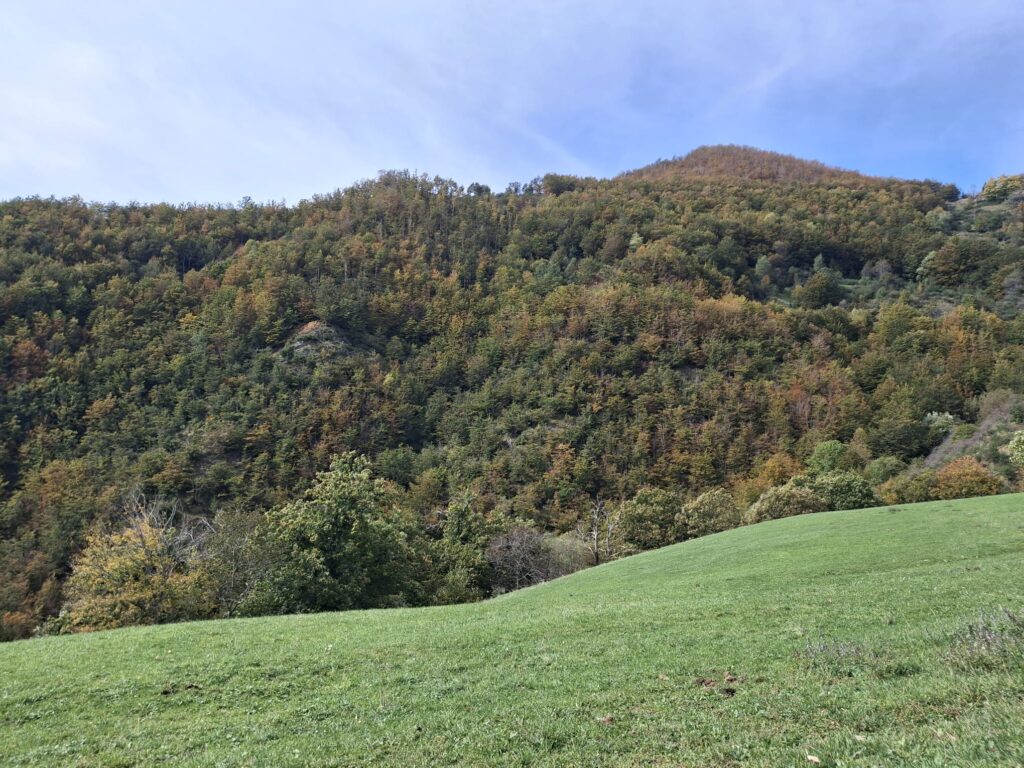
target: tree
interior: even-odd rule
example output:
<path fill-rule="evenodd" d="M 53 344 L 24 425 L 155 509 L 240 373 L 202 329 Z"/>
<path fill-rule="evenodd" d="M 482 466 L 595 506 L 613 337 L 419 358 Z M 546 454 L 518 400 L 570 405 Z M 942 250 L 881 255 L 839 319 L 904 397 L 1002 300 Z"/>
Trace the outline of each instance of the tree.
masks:
<path fill-rule="evenodd" d="M 652 549 L 670 544 L 677 540 L 675 532 L 675 522 L 680 506 L 677 496 L 670 491 L 648 487 L 640 489 L 633 498 L 621 504 L 618 511 L 621 527 L 621 535 L 626 544 L 640 550 Z"/>
<path fill-rule="evenodd" d="M 988 201 L 997 202 L 1005 200 L 1013 195 L 1024 192 L 1024 174 L 1000 176 L 987 180 L 980 193 L 981 198 Z"/>
<path fill-rule="evenodd" d="M 819 308 L 838 303 L 842 298 L 842 289 L 836 274 L 827 268 L 816 272 L 801 285 L 795 289 L 793 293 L 795 303 L 799 306 L 812 309 Z"/>
<path fill-rule="evenodd" d="M 600 498 L 591 503 L 588 513 L 577 522 L 576 533 L 590 553 L 594 566 L 622 555 L 623 543 L 619 507 L 610 507 Z"/>
<path fill-rule="evenodd" d="M 556 537 L 525 526 L 518 526 L 495 537 L 488 545 L 485 555 L 493 571 L 495 591 L 499 593 L 523 588 L 571 573 L 586 566 L 589 554 L 577 539 Z"/>
<path fill-rule="evenodd" d="M 263 545 L 274 552 L 276 561 L 243 605 L 247 613 L 282 613 L 379 607 L 412 604 L 418 602 L 417 561 L 420 557 L 411 541 L 415 530 L 411 520 L 397 507 L 395 490 L 384 480 L 372 477 L 368 458 L 348 452 L 335 458 L 329 470 L 320 474 L 302 499 L 273 508 L 267 514 L 262 531 Z"/>
<path fill-rule="evenodd" d="M 906 463 L 896 456 L 881 456 L 868 463 L 864 470 L 864 475 L 866 480 L 873 485 L 880 485 L 904 471 L 907 467 Z"/>
<path fill-rule="evenodd" d="M 807 461 L 808 470 L 813 475 L 825 474 L 833 471 L 850 469 L 858 465 L 857 458 L 848 446 L 837 440 L 828 440 L 816 445 Z"/>
<path fill-rule="evenodd" d="M 176 506 L 161 499 L 149 499 L 136 490 L 124 502 L 121 524 L 114 529 L 98 526 L 88 534 L 84 549 L 74 561 L 72 573 L 65 587 L 66 601 L 57 625 L 61 631 L 84 631 L 140 624 L 152 624 L 208 617 L 213 613 L 215 603 L 210 587 L 197 563 L 201 540 L 208 527 L 201 522 L 185 520 Z"/>
<path fill-rule="evenodd" d="M 486 554 L 489 542 L 496 529 L 477 508 L 472 494 L 465 493 L 449 503 L 444 515 L 441 538 L 433 543 L 432 549 L 437 582 L 433 585 L 431 601 L 437 604 L 448 604 L 465 602 L 480 599 L 489 593 L 493 578 L 492 569 Z"/>
<path fill-rule="evenodd" d="M 219 614 L 226 616 L 237 615 L 244 604 L 274 561 L 273 550 L 269 547 L 261 544 L 259 537 L 260 527 L 265 521 L 261 512 L 238 505 L 232 505 L 217 512 L 212 523 L 212 532 L 204 539 L 201 568 L 207 574 L 215 596 Z"/>

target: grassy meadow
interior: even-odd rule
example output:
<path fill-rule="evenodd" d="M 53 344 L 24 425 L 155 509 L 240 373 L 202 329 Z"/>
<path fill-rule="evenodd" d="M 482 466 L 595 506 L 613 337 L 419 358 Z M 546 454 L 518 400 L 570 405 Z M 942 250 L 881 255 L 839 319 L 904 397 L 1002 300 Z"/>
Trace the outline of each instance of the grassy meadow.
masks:
<path fill-rule="evenodd" d="M 528 766 L 933 765 L 1024 765 L 1024 627 L 999 610 L 1024 614 L 1024 494 L 810 515 L 758 524 L 652 551 L 482 603 L 450 607 L 384 610 L 180 624 L 23 641 L 0 646 L 0 764 L 14 766 L 121 766 L 162 764 L 209 766 L 485 765 Z"/>

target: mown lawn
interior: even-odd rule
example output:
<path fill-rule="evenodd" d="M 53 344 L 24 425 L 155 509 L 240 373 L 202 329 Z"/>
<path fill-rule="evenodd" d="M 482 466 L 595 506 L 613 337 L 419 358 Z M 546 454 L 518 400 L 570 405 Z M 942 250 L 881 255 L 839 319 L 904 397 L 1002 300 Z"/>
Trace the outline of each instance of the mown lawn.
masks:
<path fill-rule="evenodd" d="M 0 646 L 0 762 L 6 765 L 456 765 L 673 766 L 784 765 L 1024 765 L 1024 641 L 1008 622 L 996 623 L 983 644 L 959 642 L 960 630 L 1001 607 L 1024 610 L 1024 494 L 822 514 L 765 523 L 651 552 L 477 605 L 197 623 L 26 641 Z"/>

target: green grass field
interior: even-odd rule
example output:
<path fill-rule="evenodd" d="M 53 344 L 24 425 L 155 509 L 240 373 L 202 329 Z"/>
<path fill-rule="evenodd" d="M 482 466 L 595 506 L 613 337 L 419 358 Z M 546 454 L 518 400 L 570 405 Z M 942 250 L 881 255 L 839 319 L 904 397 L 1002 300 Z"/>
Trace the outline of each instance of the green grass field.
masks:
<path fill-rule="evenodd" d="M 963 628 L 1001 607 L 1024 609 L 1024 494 L 986 498 L 814 515 L 760 524 L 643 554 L 477 605 L 195 623 L 26 641 L 0 646 L 0 763 L 7 765 L 397 765 L 727 766 L 1024 765 L 1024 638 L 1007 631 L 982 647 L 957 641 Z"/>

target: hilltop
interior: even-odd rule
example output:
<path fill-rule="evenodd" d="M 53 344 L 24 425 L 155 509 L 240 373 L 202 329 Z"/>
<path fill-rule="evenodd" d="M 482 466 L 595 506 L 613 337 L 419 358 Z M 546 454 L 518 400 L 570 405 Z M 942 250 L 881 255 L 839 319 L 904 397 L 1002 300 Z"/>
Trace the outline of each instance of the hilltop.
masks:
<path fill-rule="evenodd" d="M 223 621 L 141 628 L 15 643 L 0 647 L 0 751 L 9 765 L 129 765 L 172 761 L 184 765 L 655 765 L 1018 765 L 1024 758 L 1024 629 L 1000 612 L 1001 606 L 1020 613 L 1024 584 L 1024 495 L 807 515 L 733 530 L 625 559 L 476 605 Z"/>
<path fill-rule="evenodd" d="M 701 146 L 681 157 L 660 161 L 640 169 L 626 173 L 625 177 L 656 179 L 679 177 L 735 178 L 756 181 L 785 182 L 828 182 L 847 181 L 866 182 L 872 179 L 857 172 L 828 166 L 820 162 L 798 158 L 793 156 L 751 147 L 732 145 Z"/>

